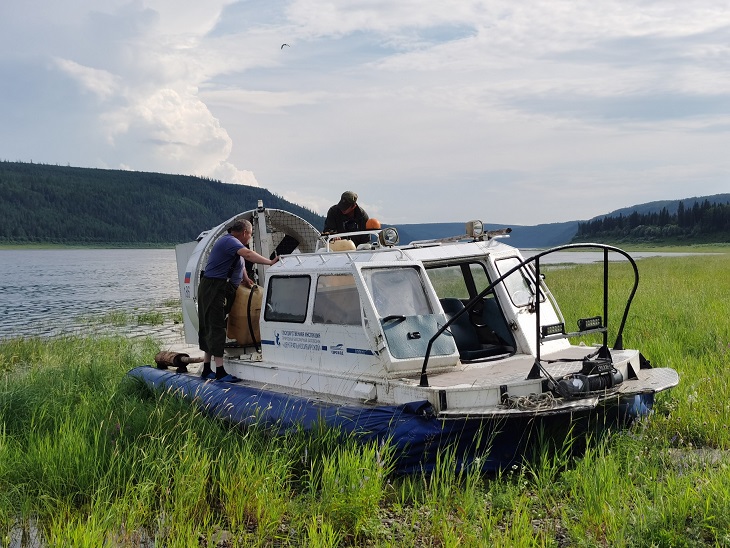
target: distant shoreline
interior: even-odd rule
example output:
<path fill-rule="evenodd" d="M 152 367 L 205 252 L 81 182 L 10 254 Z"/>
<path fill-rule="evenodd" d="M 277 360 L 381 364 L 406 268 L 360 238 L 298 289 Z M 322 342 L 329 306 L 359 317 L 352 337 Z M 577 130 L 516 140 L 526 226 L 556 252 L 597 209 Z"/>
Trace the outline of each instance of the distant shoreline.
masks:
<path fill-rule="evenodd" d="M 610 245 L 626 251 L 630 254 L 636 252 L 686 253 L 697 254 L 703 253 L 730 253 L 730 242 L 726 243 L 711 243 L 689 244 L 676 245 L 662 244 L 655 245 L 641 244 L 620 244 L 603 242 L 604 245 Z M 579 253 L 588 251 L 584 248 L 572 249 L 563 250 L 567 253 L 572 252 Z M 520 248 L 523 252 L 527 250 L 538 249 L 542 250 L 547 248 Z M 582 244 L 587 242 L 578 242 Z"/>
<path fill-rule="evenodd" d="M 10 244 L 0 244 L 0 250 L 62 250 L 67 249 L 71 250 L 88 249 L 173 249 L 177 244 L 173 243 L 169 244 L 134 244 L 132 243 L 118 244 L 111 243 L 107 244 L 71 244 L 49 243 L 36 243 Z"/>
<path fill-rule="evenodd" d="M 24 244 L 0 244 L 0 251 L 5 250 L 68 250 L 91 249 L 174 249 L 177 244 L 173 243 L 167 244 L 134 244 L 130 243 L 124 244 L 95 244 L 91 245 L 44 243 L 28 243 Z M 686 244 L 659 244 L 653 245 L 645 243 L 633 243 L 619 244 L 607 242 L 602 242 L 608 245 L 612 245 L 628 252 L 651 251 L 684 253 L 688 252 L 697 253 L 707 252 L 720 253 L 730 252 L 730 242 Z M 541 248 L 526 247 L 522 249 L 550 249 L 547 247 Z"/>

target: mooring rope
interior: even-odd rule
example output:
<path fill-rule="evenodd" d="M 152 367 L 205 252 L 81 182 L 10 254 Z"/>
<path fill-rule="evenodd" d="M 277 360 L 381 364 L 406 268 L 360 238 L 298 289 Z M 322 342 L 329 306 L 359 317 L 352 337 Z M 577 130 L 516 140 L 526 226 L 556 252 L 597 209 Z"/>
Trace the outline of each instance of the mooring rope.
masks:
<path fill-rule="evenodd" d="M 509 408 L 521 410 L 529 410 L 542 411 L 554 408 L 558 402 L 550 391 L 545 393 L 537 394 L 533 393 L 527 396 L 510 396 L 504 405 Z"/>

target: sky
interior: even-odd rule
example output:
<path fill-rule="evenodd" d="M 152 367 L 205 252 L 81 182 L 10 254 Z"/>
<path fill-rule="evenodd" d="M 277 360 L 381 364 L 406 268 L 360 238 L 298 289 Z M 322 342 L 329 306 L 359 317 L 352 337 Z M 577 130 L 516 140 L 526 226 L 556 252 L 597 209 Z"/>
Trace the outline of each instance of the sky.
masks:
<path fill-rule="evenodd" d="M 357 191 L 361 207 L 385 224 L 468 221 L 522 225 L 584 220 L 635 204 L 730 192 L 730 5 L 725 1 L 687 0 L 493 0 L 434 2 L 410 0 L 131 0 L 2 0 L 0 7 L 0 160 L 190 175 L 261 187 L 323 215 L 345 190 Z"/>

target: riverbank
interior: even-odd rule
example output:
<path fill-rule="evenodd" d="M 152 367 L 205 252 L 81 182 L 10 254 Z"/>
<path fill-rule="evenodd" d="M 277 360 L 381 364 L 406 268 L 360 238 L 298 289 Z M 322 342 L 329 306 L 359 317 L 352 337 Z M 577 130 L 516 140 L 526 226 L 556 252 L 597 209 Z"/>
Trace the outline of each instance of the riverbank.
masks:
<path fill-rule="evenodd" d="M 682 253 L 730 253 L 730 242 L 720 242 L 716 243 L 703 243 L 689 244 L 685 243 L 679 244 L 660 244 L 654 245 L 638 243 L 626 243 L 610 244 L 629 252 L 637 251 L 642 252 Z"/>
<path fill-rule="evenodd" d="M 654 365 L 674 367 L 680 374 L 680 385 L 658 397 L 653 415 L 607 438 L 590 440 L 584 451 L 537 445 L 533 459 L 493 477 L 458 468 L 447 450 L 433 473 L 396 477 L 389 472 L 392 457 L 387 447 L 361 446 L 322 430 L 313 435 L 276 436 L 256 428 L 241 430 L 209 419 L 198 409 L 175 398 L 150 392 L 124 379 L 131 368 L 152 361 L 161 344 L 149 331 L 176 332 L 175 318 L 151 323 L 146 309 L 98 322 L 93 335 L 0 341 L 0 363 L 5 376 L 0 405 L 0 526 L 5 535 L 34 531 L 49 546 L 373 546 L 722 546 L 730 544 L 730 374 L 729 253 L 702 257 L 657 257 L 640 260 L 641 281 L 624 333 L 624 345 L 639 349 Z M 587 264 L 553 269 L 549 274 L 550 286 L 569 318 L 580 314 L 587 297 L 602 289 L 594 271 L 602 266 Z M 618 262 L 612 269 L 629 277 L 629 265 Z"/>
<path fill-rule="evenodd" d="M 184 330 L 179 300 L 173 300 L 160 303 L 148 309 L 140 309 L 132 311 L 119 310 L 96 316 L 82 316 L 64 328 L 60 328 L 61 334 L 66 335 L 86 337 L 108 337 L 121 335 L 130 339 L 142 339 L 149 338 L 155 340 L 165 349 L 174 346 L 184 344 Z"/>

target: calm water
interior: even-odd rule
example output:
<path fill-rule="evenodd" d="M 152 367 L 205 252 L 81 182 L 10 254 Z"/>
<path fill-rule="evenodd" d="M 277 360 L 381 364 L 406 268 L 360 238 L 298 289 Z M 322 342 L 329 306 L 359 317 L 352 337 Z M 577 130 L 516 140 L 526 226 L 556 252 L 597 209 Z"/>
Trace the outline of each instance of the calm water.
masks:
<path fill-rule="evenodd" d="M 166 300 L 179 299 L 175 253 L 173 249 L 134 250 L 118 249 L 112 250 L 85 249 L 81 250 L 0 250 L 0 339 L 17 336 L 48 335 L 72 331 L 87 317 L 113 311 L 153 310 Z"/>
<path fill-rule="evenodd" d="M 91 317 L 114 311 L 145 311 L 169 309 L 162 304 L 170 300 L 180 300 L 174 249 L 116 250 L 83 249 L 79 250 L 0 250 L 0 339 L 18 336 L 51 335 L 72 332 L 87 332 L 98 327 L 99 322 L 90 321 Z M 602 260 L 602 252 L 560 252 L 542 259 L 541 264 L 562 263 L 584 263 Z M 139 335 L 161 329 L 147 325 L 135 327 Z M 662 255 L 662 253 L 632 253 L 635 258 Z M 538 250 L 522 250 L 525 257 L 533 256 Z M 624 258 L 614 253 L 609 256 L 616 260 Z"/>

